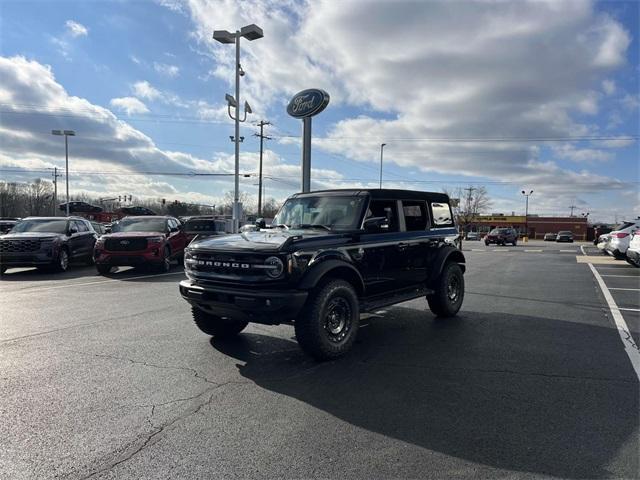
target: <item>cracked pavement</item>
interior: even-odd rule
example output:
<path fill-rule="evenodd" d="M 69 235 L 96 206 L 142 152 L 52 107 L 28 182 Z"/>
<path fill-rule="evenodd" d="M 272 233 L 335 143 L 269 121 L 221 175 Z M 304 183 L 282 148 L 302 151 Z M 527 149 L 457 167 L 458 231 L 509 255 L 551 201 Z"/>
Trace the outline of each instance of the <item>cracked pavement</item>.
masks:
<path fill-rule="evenodd" d="M 251 326 L 234 342 L 218 342 L 197 331 L 176 287 L 181 274 L 136 279 L 132 272 L 117 272 L 111 279 L 134 279 L 101 283 L 91 268 L 75 268 L 60 277 L 12 271 L 0 284 L 0 416 L 0 478 L 22 479 L 197 478 L 442 478 L 448 476 L 482 478 L 632 478 L 638 476 L 638 382 L 587 266 L 575 263 L 575 256 L 468 253 L 467 294 L 460 317 L 449 321 L 434 320 L 421 299 L 408 302 L 366 319 L 352 354 L 340 360 L 319 364 L 301 354 L 290 327 Z"/>

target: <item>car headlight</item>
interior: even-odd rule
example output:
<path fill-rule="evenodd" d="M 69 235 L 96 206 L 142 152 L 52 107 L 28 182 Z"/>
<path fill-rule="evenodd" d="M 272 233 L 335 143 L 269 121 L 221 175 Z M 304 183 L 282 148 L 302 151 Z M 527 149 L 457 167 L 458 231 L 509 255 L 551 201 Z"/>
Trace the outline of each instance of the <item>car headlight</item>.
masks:
<path fill-rule="evenodd" d="M 164 238 L 160 236 L 155 236 L 157 237 L 148 237 L 147 239 L 148 243 L 153 244 L 160 244 L 163 242 Z"/>
<path fill-rule="evenodd" d="M 272 278 L 277 278 L 281 276 L 284 270 L 284 264 L 280 258 L 273 256 L 267 258 L 264 263 L 265 266 L 269 268 L 266 269 L 266 274 Z"/>

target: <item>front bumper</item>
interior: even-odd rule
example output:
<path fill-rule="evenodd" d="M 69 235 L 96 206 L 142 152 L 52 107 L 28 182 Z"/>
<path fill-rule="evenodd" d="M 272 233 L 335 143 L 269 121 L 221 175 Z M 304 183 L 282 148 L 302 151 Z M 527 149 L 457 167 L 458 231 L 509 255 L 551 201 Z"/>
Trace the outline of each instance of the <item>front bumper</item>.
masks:
<path fill-rule="evenodd" d="M 274 325 L 282 323 L 289 323 L 297 317 L 305 303 L 308 296 L 308 291 L 292 290 L 265 290 L 213 287 L 195 283 L 190 280 L 182 280 L 179 287 L 182 297 L 192 305 L 214 315 L 233 318 L 250 322 Z"/>
<path fill-rule="evenodd" d="M 573 238 L 567 237 L 560 237 L 556 239 L 556 242 L 563 243 L 561 242 L 573 243 Z"/>
<path fill-rule="evenodd" d="M 0 255 L 0 265 L 8 268 L 17 267 L 27 267 L 49 265 L 55 260 L 57 252 L 53 250 L 48 250 L 44 251 L 40 251 L 25 253 L 4 253 Z"/>
<path fill-rule="evenodd" d="M 99 265 L 122 266 L 131 266 L 148 265 L 161 264 L 163 260 L 160 248 L 155 248 L 154 250 L 141 252 L 117 252 L 119 253 L 101 250 L 94 251 L 94 262 Z"/>

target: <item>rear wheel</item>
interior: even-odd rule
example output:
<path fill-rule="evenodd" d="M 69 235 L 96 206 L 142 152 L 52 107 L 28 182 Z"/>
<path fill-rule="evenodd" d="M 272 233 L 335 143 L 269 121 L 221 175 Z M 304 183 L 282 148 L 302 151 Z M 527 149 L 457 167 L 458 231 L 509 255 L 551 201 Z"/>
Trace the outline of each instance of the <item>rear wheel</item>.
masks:
<path fill-rule="evenodd" d="M 170 271 L 171 267 L 171 252 L 169 247 L 165 246 L 164 250 L 164 254 L 162 262 L 158 267 L 158 271 L 161 273 L 165 273 Z"/>
<path fill-rule="evenodd" d="M 305 307 L 295 322 L 295 331 L 297 340 L 303 350 L 318 360 L 328 360 L 336 358 L 348 352 L 355 341 L 359 325 L 359 304 L 357 295 L 352 285 L 346 281 L 335 279 L 320 285 L 313 291 Z"/>
<path fill-rule="evenodd" d="M 455 316 L 461 307 L 464 296 L 464 279 L 461 267 L 457 263 L 449 262 L 444 267 L 436 282 L 435 291 L 432 295 L 427 296 L 427 300 L 431 311 L 438 317 L 450 317 Z"/>
<path fill-rule="evenodd" d="M 193 306 L 192 311 L 194 322 L 201 331 L 217 338 L 228 338 L 233 337 L 240 333 L 248 324 L 248 322 L 233 319 L 225 317 L 220 317 L 206 312 L 197 307 Z"/>

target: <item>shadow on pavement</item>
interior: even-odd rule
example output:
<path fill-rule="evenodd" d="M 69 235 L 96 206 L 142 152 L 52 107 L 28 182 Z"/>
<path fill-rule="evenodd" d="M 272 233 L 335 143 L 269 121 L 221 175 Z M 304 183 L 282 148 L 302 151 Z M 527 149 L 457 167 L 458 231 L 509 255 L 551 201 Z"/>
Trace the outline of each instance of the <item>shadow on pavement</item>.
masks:
<path fill-rule="evenodd" d="M 72 263 L 66 272 L 54 272 L 42 270 L 35 268 L 10 268 L 0 277 L 1 281 L 37 281 L 66 280 L 75 279 L 85 277 L 91 277 L 97 275 L 95 267 L 81 264 Z"/>
<path fill-rule="evenodd" d="M 77 266 L 73 265 L 65 272 L 50 272 L 39 270 L 35 268 L 25 269 L 11 269 L 6 272 L 0 277 L 1 281 L 26 282 L 49 281 L 57 280 L 61 281 L 79 279 L 95 280 L 104 279 L 119 280 L 135 282 L 177 282 L 181 279 L 179 274 L 184 272 L 182 265 L 172 265 L 169 274 L 156 272 L 152 269 L 146 268 L 116 267 L 109 274 L 103 275 L 98 274 L 95 266 Z"/>
<path fill-rule="evenodd" d="M 361 330 L 353 352 L 342 359 L 327 363 L 316 363 L 304 355 L 293 340 L 248 333 L 231 342 L 210 341 L 214 349 L 246 363 L 237 365 L 241 375 L 263 388 L 295 398 L 355 426 L 434 451 L 496 468 L 569 478 L 599 478 L 613 475 L 606 468 L 637 428 L 638 384 L 620 345 L 615 330 L 591 325 L 527 316 L 465 312 L 450 321 L 435 320 L 429 313 L 396 306 L 383 317 L 371 319 L 368 327 Z M 639 466 L 636 461 L 623 476 L 634 477 Z"/>

